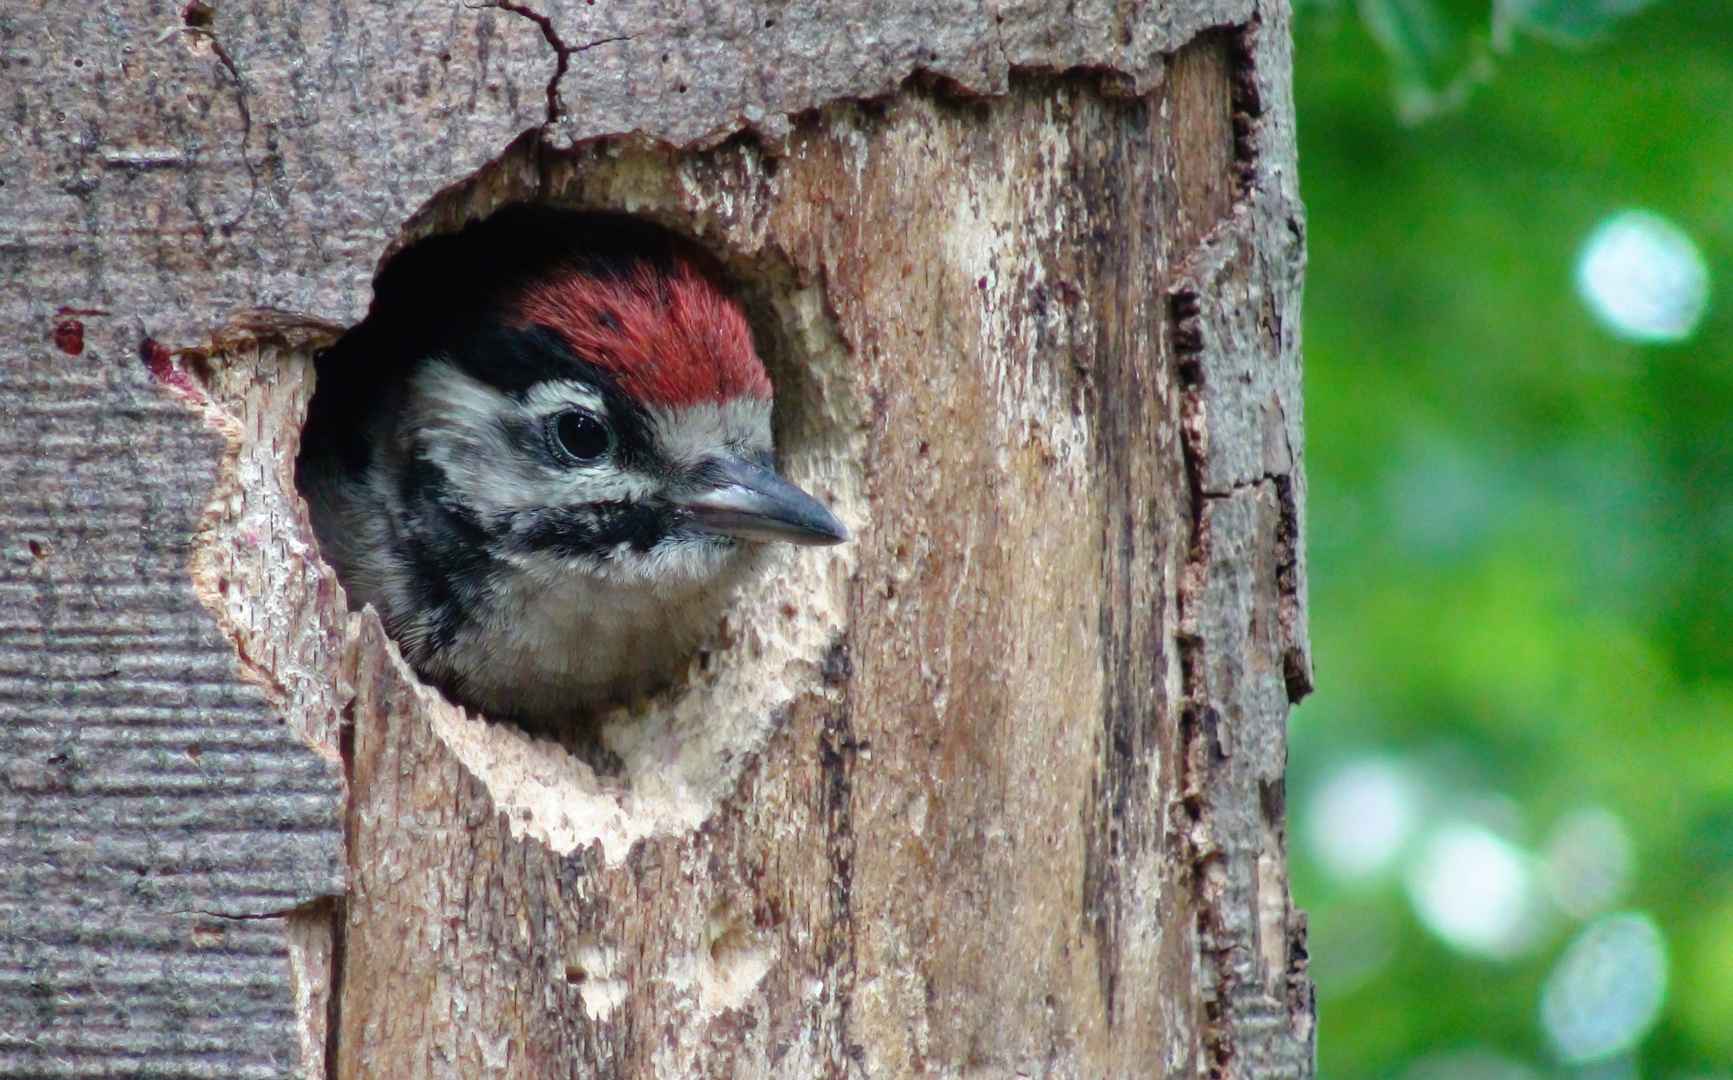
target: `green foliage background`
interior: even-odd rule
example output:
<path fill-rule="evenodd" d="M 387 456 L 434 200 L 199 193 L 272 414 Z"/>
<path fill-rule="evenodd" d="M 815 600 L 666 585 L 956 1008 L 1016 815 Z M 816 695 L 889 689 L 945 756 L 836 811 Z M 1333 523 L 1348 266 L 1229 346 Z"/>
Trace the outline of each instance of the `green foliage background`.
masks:
<path fill-rule="evenodd" d="M 1561 813 L 1586 804 L 1616 811 L 1634 840 L 1635 877 L 1617 910 L 1646 911 L 1665 934 L 1672 972 L 1663 1017 L 1633 1057 L 1595 1072 L 1669 1080 L 1733 1076 L 1733 290 L 1733 4 L 1723 0 L 1508 0 L 1498 11 L 1469 0 L 1312 1 L 1297 12 L 1297 97 L 1310 252 L 1305 323 L 1312 619 L 1318 687 L 1291 722 L 1295 895 L 1311 913 L 1324 1080 L 1368 1080 L 1423 1075 L 1428 1056 L 1480 1047 L 1546 1077 L 1592 1072 L 1559 1064 L 1537 1022 L 1539 987 L 1577 926 L 1562 918 L 1525 954 L 1504 962 L 1456 954 L 1416 920 L 1398 878 L 1355 888 L 1330 879 L 1307 851 L 1308 798 L 1335 766 L 1370 752 L 1400 755 L 1445 788 L 1504 798 L 1513 840 L 1534 850 Z M 1592 319 L 1573 289 L 1573 265 L 1590 230 L 1610 213 L 1633 206 L 1661 213 L 1692 236 L 1710 267 L 1711 306 L 1695 336 L 1678 346 L 1641 346 L 1618 341 Z"/>

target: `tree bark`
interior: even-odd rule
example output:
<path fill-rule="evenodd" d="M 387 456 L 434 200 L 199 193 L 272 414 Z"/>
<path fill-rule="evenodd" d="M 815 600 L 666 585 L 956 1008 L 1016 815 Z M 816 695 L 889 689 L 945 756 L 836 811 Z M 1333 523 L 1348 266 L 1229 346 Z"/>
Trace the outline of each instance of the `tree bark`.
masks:
<path fill-rule="evenodd" d="M 73 8 L 0 16 L 0 67 L 23 137 L 0 146 L 3 358 L 4 686 L 0 1074 L 309 1077 L 1310 1076 L 1313 1005 L 1285 870 L 1284 723 L 1307 689 L 1298 321 L 1303 229 L 1295 185 L 1286 4 L 1179 0 L 1144 8 L 1038 2 L 1011 9 L 654 4 L 443 6 L 333 1 L 315 6 Z M 682 685 L 569 746 L 465 713 L 414 679 L 370 609 L 354 613 L 316 550 L 292 473 L 317 350 L 358 319 L 380 258 L 522 198 L 640 214 L 694 237 L 723 259 L 773 374 L 782 468 L 837 509 L 858 539 L 839 549 L 779 553 Z"/>

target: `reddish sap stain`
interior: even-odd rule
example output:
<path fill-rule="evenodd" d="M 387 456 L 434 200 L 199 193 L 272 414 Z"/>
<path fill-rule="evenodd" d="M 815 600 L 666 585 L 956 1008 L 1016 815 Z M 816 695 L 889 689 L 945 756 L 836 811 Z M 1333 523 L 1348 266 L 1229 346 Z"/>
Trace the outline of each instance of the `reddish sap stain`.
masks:
<path fill-rule="evenodd" d="M 63 318 L 56 323 L 52 335 L 52 339 L 56 347 L 64 353 L 74 356 L 80 355 L 84 348 L 84 326 L 79 320 L 71 318 Z"/>
<path fill-rule="evenodd" d="M 171 355 L 167 347 L 148 337 L 140 343 L 140 356 L 152 376 L 159 380 L 167 380 L 173 372 Z"/>
<path fill-rule="evenodd" d="M 203 398 L 202 393 L 189 376 L 174 364 L 173 355 L 167 347 L 151 338 L 147 337 L 141 341 L 139 348 L 140 356 L 150 375 L 176 396 L 189 403 L 198 404 Z"/>

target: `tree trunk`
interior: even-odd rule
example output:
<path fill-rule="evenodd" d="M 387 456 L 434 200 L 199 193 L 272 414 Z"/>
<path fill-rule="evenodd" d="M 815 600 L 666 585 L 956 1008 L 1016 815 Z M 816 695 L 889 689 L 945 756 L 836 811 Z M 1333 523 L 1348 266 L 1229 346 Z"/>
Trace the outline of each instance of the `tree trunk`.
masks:
<path fill-rule="evenodd" d="M 1303 232 L 1295 187 L 1287 6 L 1279 0 L 1174 0 L 1146 8 L 1036 1 L 1014 9 L 659 4 L 206 6 L 138 3 L 0 15 L 0 69 L 22 136 L 0 145 L 4 352 L 5 673 L 0 1076 L 312 1077 L 1310 1076 L 1313 1015 L 1300 916 L 1287 897 L 1282 779 L 1286 709 L 1307 690 L 1298 321 Z M 784 552 L 731 606 L 724 634 L 680 686 L 569 746 L 465 713 L 414 679 L 369 609 L 354 613 L 317 553 L 292 474 L 316 351 L 362 314 L 376 262 L 415 239 L 530 198 L 642 215 L 697 238 L 725 262 L 773 374 L 783 471 L 836 508 L 857 538 L 841 548 Z"/>

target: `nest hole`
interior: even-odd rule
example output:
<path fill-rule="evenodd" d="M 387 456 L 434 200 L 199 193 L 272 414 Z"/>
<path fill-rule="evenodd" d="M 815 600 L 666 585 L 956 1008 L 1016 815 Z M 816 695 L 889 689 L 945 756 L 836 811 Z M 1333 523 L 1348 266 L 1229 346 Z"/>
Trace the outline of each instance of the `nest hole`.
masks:
<path fill-rule="evenodd" d="M 304 447 L 361 415 L 366 393 L 387 392 L 402 350 L 374 353 L 347 375 L 332 376 L 328 358 L 352 355 L 365 322 L 346 328 L 304 316 L 249 309 L 238 313 L 205 347 L 175 352 L 148 340 L 140 349 L 149 373 L 171 394 L 199 410 L 230 446 L 194 543 L 194 585 L 295 734 L 333 759 L 355 762 L 379 741 L 426 728 L 485 786 L 511 830 L 565 855 L 599 842 L 604 862 L 617 865 L 639 839 L 699 829 L 803 696 L 838 697 L 855 544 L 820 549 L 771 544 L 761 567 L 735 585 L 711 636 L 691 648 L 690 662 L 659 692 L 585 715 L 583 723 L 550 732 L 465 709 L 422 682 L 321 554 L 296 465 Z M 849 352 L 831 321 L 821 287 L 795 271 L 775 237 L 759 227 L 776 196 L 758 181 L 771 171 L 750 139 L 690 154 L 655 145 L 603 142 L 555 155 L 526 139 L 478 175 L 435 198 L 405 228 L 381 261 L 380 285 L 404 268 L 396 257 L 452 244 L 446 237 L 509 206 L 532 201 L 561 212 L 617 215 L 702 248 L 745 313 L 774 388 L 772 422 L 778 471 L 826 505 L 859 536 L 865 522 L 864 441 Z M 402 308 L 413 335 L 415 312 L 491 286 L 486 260 L 471 259 L 437 289 Z M 523 261 L 522 251 L 489 256 Z"/>
<path fill-rule="evenodd" d="M 332 375 L 328 359 L 350 355 L 373 333 L 367 321 L 345 329 L 305 317 L 242 311 L 206 348 L 183 350 L 149 369 L 174 394 L 203 410 L 231 448 L 195 544 L 194 584 L 235 642 L 238 656 L 272 691 L 291 729 L 334 758 L 366 754 L 371 697 L 396 678 L 405 690 L 389 691 L 388 733 L 424 723 L 488 789 L 514 834 L 534 836 L 563 854 L 599 841 L 608 863 L 623 859 L 636 839 L 700 828 L 801 696 L 836 697 L 842 690 L 831 677 L 843 640 L 855 548 L 767 545 L 763 564 L 733 587 L 712 635 L 695 644 L 677 676 L 649 695 L 573 713 L 580 722 L 555 730 L 464 709 L 420 679 L 368 618 L 320 551 L 297 465 L 303 450 L 362 415 L 366 393 L 387 393 L 402 350 L 377 352 L 344 376 Z M 709 153 L 738 159 L 700 171 L 668 148 L 581 147 L 554 163 L 543 158 L 527 169 L 521 144 L 487 172 L 433 200 L 390 248 L 378 282 L 385 285 L 407 257 L 508 205 L 533 201 L 559 212 L 614 215 L 702 247 L 745 314 L 774 388 L 772 415 L 777 471 L 818 499 L 859 535 L 865 510 L 862 441 L 849 352 L 831 322 L 820 286 L 803 281 L 765 236 L 754 240 L 706 207 L 727 203 L 748 221 L 765 209 L 739 197 L 738 180 L 760 148 L 733 143 Z M 472 259 L 441 288 L 487 290 L 490 267 Z M 618 182 L 622 171 L 642 178 L 648 170 L 663 180 L 647 200 Z M 402 320 L 452 297 L 437 290 L 404 307 Z"/>
<path fill-rule="evenodd" d="M 459 484 L 466 461 L 438 459 L 436 446 L 426 445 L 406 387 L 439 363 L 460 394 L 484 394 L 516 416 L 558 371 L 536 369 L 516 337 L 503 337 L 514 299 L 573 268 L 627 279 L 645 268 L 693 265 L 723 286 L 734 303 L 755 309 L 755 352 L 780 371 L 778 445 L 802 441 L 810 410 L 802 407 L 803 369 L 775 325 L 775 274 L 752 295 L 741 274 L 691 237 L 635 215 L 518 201 L 402 248 L 382 265 L 368 317 L 316 356 L 317 382 L 307 415 L 295 479 L 310 508 L 322 551 L 355 601 L 373 602 L 416 672 L 455 703 L 561 744 L 603 775 L 620 776 L 626 764 L 606 734 L 685 696 L 694 679 L 715 678 L 748 623 L 771 615 L 785 623 L 798 619 L 803 605 L 784 599 L 760 611 L 727 602 L 732 583 L 757 571 L 765 544 L 703 545 L 733 562 L 694 590 L 724 598 L 698 619 L 705 631 L 686 648 L 675 648 L 666 671 L 620 676 L 624 688 L 572 693 L 553 707 L 516 708 L 512 691 L 482 693 L 471 674 L 446 659 L 463 647 L 479 650 L 507 632 L 488 623 L 514 619 L 539 628 L 537 653 L 562 649 L 561 626 L 509 607 L 515 600 L 492 595 L 509 564 L 481 553 L 484 545 L 499 542 L 495 516 L 484 516 Z M 548 483 L 547 517 L 579 508 L 560 505 L 571 476 L 611 493 L 615 476 L 602 467 L 562 474 L 527 437 L 520 446 L 503 438 L 484 464 L 499 471 L 469 482 L 469 493 L 524 484 L 526 495 L 513 494 L 513 521 L 542 520 L 538 484 Z M 593 534 L 564 523 L 549 556 L 573 565 L 574 605 L 589 602 L 581 580 L 589 576 L 597 588 L 621 567 L 659 555 L 639 551 L 642 534 L 612 533 L 606 518 Z M 620 629 L 634 616 L 627 610 L 580 615 L 572 639 Z M 607 507 L 629 526 L 652 501 L 583 503 L 582 508 Z M 585 413 L 586 431 L 608 457 L 626 457 Z M 578 413 L 547 420 L 564 451 Z M 621 331 L 618 316 L 600 308 L 582 312 L 604 331 Z M 718 383 L 704 391 L 720 400 L 729 371 L 718 359 Z M 379 557 L 387 532 L 399 540 L 396 558 Z M 574 337 L 567 343 L 583 369 L 583 349 Z M 535 336 L 546 327 L 526 327 L 510 333 Z M 525 679 L 526 696 L 547 683 Z M 799 560 L 813 552 L 777 552 Z M 581 544 L 612 544 L 596 553 Z"/>

